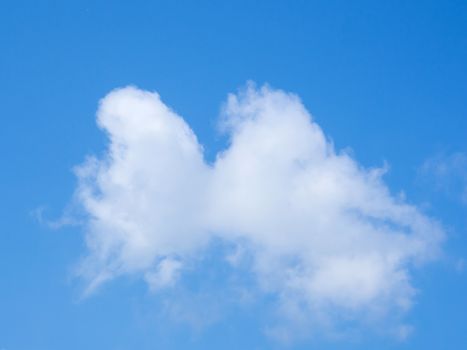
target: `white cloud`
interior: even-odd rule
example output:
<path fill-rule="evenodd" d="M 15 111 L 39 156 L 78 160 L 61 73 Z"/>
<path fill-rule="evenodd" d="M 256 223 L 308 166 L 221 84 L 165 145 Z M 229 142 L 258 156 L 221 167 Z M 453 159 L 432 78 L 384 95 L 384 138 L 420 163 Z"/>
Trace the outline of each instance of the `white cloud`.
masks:
<path fill-rule="evenodd" d="M 157 264 L 157 268 L 156 271 L 150 271 L 145 274 L 145 279 L 151 289 L 151 290 L 155 291 L 164 288 L 169 287 L 174 285 L 179 275 L 181 266 L 181 262 L 177 260 L 169 258 L 165 258 Z"/>
<path fill-rule="evenodd" d="M 76 170 L 79 181 L 76 196 L 88 215 L 86 241 L 89 252 L 78 273 L 89 282 L 89 292 L 105 281 L 124 274 L 142 274 L 153 290 L 174 285 L 188 261 L 200 255 L 214 238 L 239 247 L 238 253 L 226 257 L 236 268 L 247 255 L 249 272 L 255 276 L 261 292 L 276 295 L 283 318 L 295 322 L 302 319 L 321 324 L 333 324 L 340 317 L 350 320 L 388 319 L 409 309 L 416 292 L 410 280 L 410 269 L 436 257 L 444 234 L 439 224 L 399 197 L 392 196 L 382 180 L 384 169 L 364 169 L 345 152 L 337 152 L 296 96 L 266 87 L 259 89 L 250 86 L 236 95 L 230 95 L 222 113 L 222 125 L 229 138 L 229 144 L 212 165 L 205 162 L 202 148 L 188 125 L 162 102 L 157 94 L 129 87 L 113 91 L 102 100 L 97 115 L 98 123 L 108 136 L 110 145 L 102 158 L 91 157 Z"/>
<path fill-rule="evenodd" d="M 433 183 L 435 189 L 453 198 L 458 199 L 465 204 L 467 204 L 467 154 L 460 152 L 449 154 L 438 154 L 426 160 L 421 167 L 421 174 L 423 178 Z"/>

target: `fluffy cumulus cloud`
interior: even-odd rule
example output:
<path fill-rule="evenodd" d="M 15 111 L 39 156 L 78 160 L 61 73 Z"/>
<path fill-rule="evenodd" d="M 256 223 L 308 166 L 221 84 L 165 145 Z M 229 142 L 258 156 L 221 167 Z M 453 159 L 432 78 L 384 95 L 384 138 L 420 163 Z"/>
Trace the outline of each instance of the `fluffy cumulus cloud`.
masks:
<path fill-rule="evenodd" d="M 204 160 L 202 147 L 186 122 L 162 102 L 158 94 L 129 87 L 112 91 L 101 101 L 97 116 L 98 125 L 108 136 L 108 147 L 102 158 L 90 157 L 76 170 L 79 182 L 75 196 L 87 214 L 86 239 L 88 254 L 80 266 L 80 273 L 88 282 L 89 292 L 107 280 L 126 274 L 140 275 L 156 293 L 161 289 L 176 285 L 188 264 L 215 240 L 238 247 L 237 253 L 225 257 L 234 268 L 246 268 L 255 279 L 257 289 L 262 293 L 275 296 L 283 317 L 294 322 L 303 318 L 326 324 L 339 319 L 383 319 L 410 309 L 416 291 L 410 280 L 410 270 L 437 256 L 443 232 L 439 224 L 402 199 L 392 196 L 382 180 L 383 168 L 365 169 L 345 152 L 337 152 L 296 95 L 266 87 L 249 86 L 238 94 L 229 95 L 221 116 L 221 124 L 229 139 L 227 147 L 210 164 Z M 270 329 L 277 334 L 282 330 Z"/>

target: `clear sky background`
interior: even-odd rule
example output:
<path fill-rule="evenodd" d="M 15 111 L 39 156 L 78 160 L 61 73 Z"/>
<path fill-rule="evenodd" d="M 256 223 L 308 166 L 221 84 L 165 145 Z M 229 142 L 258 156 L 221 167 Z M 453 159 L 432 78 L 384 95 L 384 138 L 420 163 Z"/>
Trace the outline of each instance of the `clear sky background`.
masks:
<path fill-rule="evenodd" d="M 2 162 L 0 180 L 0 350 L 107 349 L 265 349 L 286 347 L 300 349 L 464 349 L 467 343 L 467 188 L 467 2 L 463 1 L 171 1 L 4 1 L 0 4 L 0 98 L 1 114 L 0 145 Z M 91 154 L 102 155 L 107 144 L 106 135 L 95 126 L 98 101 L 115 88 L 131 85 L 159 93 L 163 101 L 187 121 L 204 147 L 206 157 L 210 162 L 227 141 L 217 128 L 218 114 L 228 94 L 244 87 L 248 80 L 296 93 L 338 150 L 347 148 L 362 167 L 389 167 L 383 179 L 393 194 L 404 192 L 408 202 L 442 223 L 447 236 L 441 258 L 411 272 L 412 284 L 417 290 L 413 306 L 402 319 L 414 329 L 405 341 L 363 327 L 350 337 L 315 336 L 283 344 L 265 334 L 264 327 L 272 310 L 267 300 L 260 299 L 247 307 L 218 304 L 208 298 L 191 300 L 189 296 L 178 296 L 177 304 L 202 303 L 194 317 L 207 320 L 201 322 L 168 316 L 165 305 L 173 292 L 151 293 L 139 276 L 129 275 L 113 279 L 89 297 L 83 298 L 81 281 L 72 272 L 86 252 L 83 227 L 74 224 L 51 228 L 50 221 L 59 220 L 70 205 L 77 181 L 72 169 Z M 224 291 L 218 285 L 223 275 L 218 258 L 212 253 L 204 268 L 191 276 L 188 285 L 206 284 L 220 301 Z"/>

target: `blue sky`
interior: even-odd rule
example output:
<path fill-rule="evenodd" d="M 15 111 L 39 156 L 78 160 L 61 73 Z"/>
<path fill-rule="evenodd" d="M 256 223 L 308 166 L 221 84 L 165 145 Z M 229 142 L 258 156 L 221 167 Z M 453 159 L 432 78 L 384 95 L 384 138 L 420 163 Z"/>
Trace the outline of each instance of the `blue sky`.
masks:
<path fill-rule="evenodd" d="M 467 260 L 467 64 L 467 4 L 462 1 L 290 1 L 180 2 L 158 1 L 19 1 L 4 1 L 0 6 L 1 147 L 2 151 L 0 243 L 0 349 L 283 349 L 461 349 L 467 345 Z M 342 252 L 336 247 L 346 239 L 342 226 L 356 233 Z M 114 159 L 108 149 L 113 146 L 126 150 Z M 305 179 L 298 194 L 290 190 L 298 179 Z M 303 165 L 289 167 L 291 153 Z M 168 135 L 156 133 L 159 118 Z M 316 224 L 322 218 L 333 217 L 332 223 Z M 336 191 L 325 192 L 328 179 Z M 316 151 L 314 147 L 332 149 L 331 153 Z M 385 173 L 373 175 L 372 169 L 384 169 Z M 166 210 L 165 220 L 155 220 Z M 94 154 L 95 163 L 84 160 Z M 382 259 L 395 256 L 396 262 Z"/>

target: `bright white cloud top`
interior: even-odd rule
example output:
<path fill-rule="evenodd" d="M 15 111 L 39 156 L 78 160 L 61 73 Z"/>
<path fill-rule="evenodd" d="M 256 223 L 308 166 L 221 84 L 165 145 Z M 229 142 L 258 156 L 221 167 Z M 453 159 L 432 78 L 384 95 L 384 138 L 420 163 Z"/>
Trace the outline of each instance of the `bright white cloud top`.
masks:
<path fill-rule="evenodd" d="M 152 290 L 173 286 L 192 257 L 203 253 L 213 238 L 242 248 L 250 258 L 247 269 L 255 276 L 262 292 L 275 294 L 291 318 L 299 308 L 301 314 L 328 319 L 340 314 L 352 318 L 366 317 L 383 318 L 389 313 L 400 313 L 410 308 L 416 291 L 410 280 L 411 269 L 437 256 L 444 233 L 439 224 L 399 197 L 392 196 L 382 180 L 383 169 L 364 169 L 345 152 L 337 152 L 296 96 L 266 87 L 259 89 L 250 86 L 237 95 L 230 95 L 223 111 L 222 123 L 229 136 L 229 145 L 210 165 L 204 160 L 202 147 L 186 122 L 162 102 L 158 94 L 129 87 L 113 91 L 102 100 L 97 114 L 98 124 L 108 134 L 109 146 L 103 158 L 90 158 L 77 169 L 79 184 L 76 196 L 88 215 L 86 239 L 89 252 L 79 271 L 89 282 L 89 290 L 110 279 L 123 274 L 141 274 Z M 243 258 L 240 254 L 228 260 L 235 266 Z"/>

